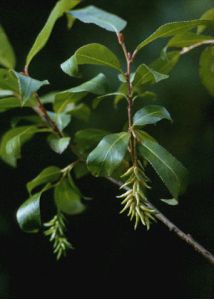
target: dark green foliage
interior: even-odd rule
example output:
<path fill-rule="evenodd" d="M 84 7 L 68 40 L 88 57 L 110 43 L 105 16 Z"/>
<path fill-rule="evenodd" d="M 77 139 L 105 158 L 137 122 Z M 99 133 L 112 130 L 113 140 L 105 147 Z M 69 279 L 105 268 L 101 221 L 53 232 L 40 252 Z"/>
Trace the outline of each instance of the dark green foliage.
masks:
<path fill-rule="evenodd" d="M 176 22 L 163 25 L 138 45 L 132 54 L 127 51 L 122 31 L 127 23 L 122 19 L 93 6 L 72 10 L 75 6 L 79 4 L 80 0 L 60 0 L 56 4 L 43 28 L 27 56 L 25 69 L 21 73 L 14 70 L 15 66 L 15 56 L 11 45 L 2 27 L 0 27 L 0 63 L 2 67 L 0 71 L 0 113 L 12 109 L 21 108 L 28 113 L 31 108 L 37 116 L 32 116 L 32 112 L 25 116 L 21 115 L 12 120 L 12 128 L 7 131 L 1 139 L 0 152 L 1 159 L 13 167 L 17 167 L 17 161 L 21 156 L 21 150 L 23 145 L 33 138 L 36 133 L 45 134 L 47 142 L 51 149 L 61 156 L 66 151 L 71 151 L 77 158 L 63 169 L 56 166 L 50 166 L 41 171 L 34 179 L 27 183 L 29 198 L 20 207 L 17 212 L 17 220 L 21 229 L 27 232 L 37 232 L 46 226 L 45 235 L 49 237 L 58 259 L 72 247 L 65 236 L 66 226 L 64 214 L 69 215 L 81 214 L 86 208 L 82 201 L 83 197 L 73 178 L 73 173 L 78 179 L 90 173 L 94 176 L 111 177 L 122 180 L 126 192 L 121 195 L 123 208 L 122 212 L 128 212 L 128 216 L 135 221 L 135 229 L 140 222 L 149 229 L 156 213 L 149 205 L 147 190 L 153 187 L 147 175 L 146 161 L 152 166 L 169 191 L 173 199 L 159 199 L 167 204 L 176 206 L 180 194 L 184 192 L 187 184 L 187 172 L 180 162 L 165 149 L 151 136 L 140 128 L 151 124 L 155 125 L 160 121 L 164 119 L 172 121 L 170 114 L 166 108 L 155 104 L 143 106 L 138 111 L 133 111 L 133 103 L 146 98 L 156 99 L 156 94 L 150 89 L 153 85 L 169 78 L 170 73 L 183 55 L 200 46 L 209 45 L 201 54 L 199 72 L 203 83 L 212 96 L 214 93 L 214 37 L 206 34 L 206 28 L 212 29 L 213 23 L 213 9 L 204 14 L 200 20 Z M 109 31 L 114 32 L 125 55 L 128 70 L 123 70 L 121 60 L 106 46 L 96 43 L 88 44 L 78 49 L 71 57 L 61 64 L 62 71 L 72 77 L 80 77 L 82 65 L 96 66 L 113 69 L 119 84 L 115 92 L 106 75 L 102 73 L 79 85 L 62 91 L 53 92 L 39 97 L 40 88 L 48 84 L 47 80 L 40 81 L 29 76 L 28 68 L 33 58 L 46 44 L 50 36 L 56 20 L 66 13 L 69 27 L 73 25 L 75 18 L 85 23 L 92 23 Z M 128 106 L 128 122 L 116 133 L 110 133 L 99 128 L 86 128 L 93 109 L 93 114 L 97 113 L 96 109 L 103 99 L 109 102 L 109 98 L 114 100 L 115 107 L 125 100 Z M 143 61 L 133 71 L 131 68 L 137 54 L 144 47 L 160 38 L 168 39 L 164 48 L 160 52 L 160 57 L 147 66 Z M 40 202 L 43 194 L 48 191 L 52 193 L 53 203 L 55 213 L 52 219 L 46 223 L 42 218 Z M 71 136 L 69 126 L 75 119 L 86 122 L 86 126 Z M 96 97 L 92 103 L 85 98 L 92 95 Z M 112 120 L 109 115 L 109 125 Z M 24 121 L 25 125 L 18 125 Z M 112 114 L 117 112 L 112 109 Z"/>

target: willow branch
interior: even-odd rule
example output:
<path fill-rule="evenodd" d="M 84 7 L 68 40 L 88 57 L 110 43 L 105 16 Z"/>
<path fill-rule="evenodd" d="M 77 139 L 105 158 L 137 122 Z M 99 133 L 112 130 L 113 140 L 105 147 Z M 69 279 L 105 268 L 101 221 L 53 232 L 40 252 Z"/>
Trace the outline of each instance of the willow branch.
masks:
<path fill-rule="evenodd" d="M 214 44 L 214 40 L 212 39 L 213 40 L 208 40 L 200 42 L 196 44 L 192 45 L 191 46 L 182 48 L 181 52 L 179 53 L 182 55 L 187 53 L 193 50 L 194 49 L 204 45 L 209 45 Z"/>
<path fill-rule="evenodd" d="M 38 105 L 33 107 L 33 110 L 38 114 L 41 119 L 47 123 L 48 127 L 49 127 L 52 129 L 53 133 L 55 133 L 59 138 L 63 137 L 63 133 L 60 130 L 57 125 L 50 117 L 45 107 L 42 103 L 38 94 L 39 93 L 34 93 L 35 98 Z M 25 76 L 29 76 L 29 74 L 27 66 L 25 66 L 23 72 L 23 73 Z"/>
<path fill-rule="evenodd" d="M 175 233 L 179 238 L 183 240 L 188 244 L 197 252 L 203 256 L 208 260 L 210 264 L 214 265 L 214 255 L 205 248 L 190 235 L 185 233 L 171 221 L 162 213 L 150 202 L 148 200 L 148 203 L 147 203 L 149 207 L 155 210 L 156 214 L 156 218 L 160 221 L 166 226 L 167 226 L 169 230 Z M 108 177 L 107 179 L 114 184 L 120 187 L 121 185 L 122 187 L 122 183 L 112 178 Z M 129 190 L 128 188 L 124 188 L 124 190 Z"/>
<path fill-rule="evenodd" d="M 46 109 L 42 103 L 40 99 L 38 94 L 36 92 L 35 96 L 36 100 L 38 104 L 38 105 L 33 107 L 34 111 L 43 119 L 52 130 L 59 138 L 63 137 L 63 134 L 58 127 L 56 123 L 52 120 L 48 114 L 47 110 Z"/>

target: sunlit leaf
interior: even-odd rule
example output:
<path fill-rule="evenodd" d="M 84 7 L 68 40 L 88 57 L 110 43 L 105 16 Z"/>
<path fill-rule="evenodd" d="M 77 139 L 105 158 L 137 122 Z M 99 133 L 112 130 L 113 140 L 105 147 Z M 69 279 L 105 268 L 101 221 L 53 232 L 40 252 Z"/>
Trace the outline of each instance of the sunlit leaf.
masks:
<path fill-rule="evenodd" d="M 210 24 L 210 21 L 200 20 L 192 20 L 188 21 L 184 21 L 168 23 L 161 26 L 153 33 L 147 38 L 137 46 L 137 51 L 154 41 L 160 38 L 166 38 L 174 36 L 174 35 L 182 33 L 191 30 L 199 25 L 206 25 Z"/>
<path fill-rule="evenodd" d="M 30 100 L 33 94 L 39 90 L 42 86 L 50 84 L 49 83 L 47 80 L 41 81 L 34 79 L 28 76 L 23 75 L 20 73 L 14 71 L 14 73 L 17 78 L 19 86 L 19 91 L 21 98 L 22 103 L 23 105 L 27 103 L 26 102 Z"/>
<path fill-rule="evenodd" d="M 14 73 L 8 70 L 4 69 L 0 69 L 0 89 L 5 90 L 9 90 L 14 92 L 18 94 L 19 92 L 19 86 L 18 81 Z"/>
<path fill-rule="evenodd" d="M 48 40 L 50 36 L 54 26 L 57 20 L 58 19 L 66 12 L 74 7 L 78 4 L 79 4 L 80 0 L 61 0 L 56 3 L 56 4 L 48 18 L 48 19 L 43 28 L 37 37 L 30 51 L 27 56 L 26 63 L 28 67 L 32 60 L 39 51 L 44 47 Z"/>
<path fill-rule="evenodd" d="M 27 183 L 27 189 L 30 194 L 36 187 L 49 183 L 55 182 L 60 178 L 61 174 L 61 169 L 55 166 L 51 166 L 46 168 L 40 173 L 34 179 Z"/>
<path fill-rule="evenodd" d="M 164 80 L 168 78 L 169 76 L 165 74 L 160 73 L 156 71 L 148 66 L 144 64 L 141 64 L 137 69 L 134 77 L 133 84 L 134 87 L 139 87 L 137 86 L 143 85 L 149 82 L 152 83 L 156 83 L 162 80 Z"/>
<path fill-rule="evenodd" d="M 12 109 L 16 108 L 21 107 L 21 105 L 20 101 L 16 98 L 12 97 L 10 97 L 6 98 L 0 99 L 0 112 L 2 112 Z"/>
<path fill-rule="evenodd" d="M 115 32 L 119 32 L 123 30 L 126 27 L 127 23 L 126 21 L 115 15 L 107 12 L 94 6 L 89 6 L 82 9 L 77 10 L 73 10 L 68 13 L 72 15 L 72 16 L 81 21 L 85 23 L 91 23 L 96 24 L 96 25 L 109 31 Z"/>
<path fill-rule="evenodd" d="M 214 8 L 212 8 L 210 9 L 203 14 L 200 19 L 203 20 L 210 20 L 214 21 Z M 205 25 L 199 25 L 197 29 L 197 33 L 200 34 L 205 30 L 207 26 Z M 211 25 L 213 26 L 214 29 L 214 23 L 213 21 Z"/>
<path fill-rule="evenodd" d="M 157 105 L 148 105 L 136 112 L 133 118 L 133 125 L 136 126 L 144 126 L 148 124 L 155 124 L 160 121 L 160 120 L 165 119 L 172 121 L 171 117 L 169 113 L 164 107 Z"/>
<path fill-rule="evenodd" d="M 62 112 L 63 113 L 60 113 L 48 112 L 48 114 L 52 120 L 56 123 L 57 126 L 60 131 L 64 131 L 62 130 L 67 127 L 71 121 L 71 116 L 67 114 Z"/>
<path fill-rule="evenodd" d="M 111 134 L 104 137 L 98 145 L 89 155 L 87 159 L 87 163 L 89 171 L 95 176 L 110 176 L 113 172 L 122 162 L 128 149 L 129 138 L 129 134 L 126 132 L 120 132 L 122 133 Z"/>
<path fill-rule="evenodd" d="M 160 199 L 161 201 L 171 206 L 175 206 L 178 205 L 178 201 L 174 198 L 170 199 Z"/>
<path fill-rule="evenodd" d="M 105 46 L 101 44 L 97 44 L 93 43 L 94 44 L 89 44 L 82 47 L 78 49 L 72 57 L 67 60 L 62 64 L 61 65 L 62 70 L 67 74 L 71 76 L 78 77 L 79 75 L 79 70 L 78 66 L 81 65 L 88 65 L 86 64 L 93 65 L 99 65 L 115 69 L 120 72 L 122 72 L 121 67 L 121 65 L 118 59 L 112 51 L 110 50 Z"/>
<path fill-rule="evenodd" d="M 167 47 L 176 47 L 180 48 L 192 46 L 209 42 L 213 42 L 214 45 L 214 37 L 211 36 L 199 35 L 195 33 L 191 32 L 186 32 L 181 34 L 176 35 L 168 42 Z"/>
<path fill-rule="evenodd" d="M 31 197 L 21 205 L 17 212 L 16 217 L 19 225 L 22 230 L 29 233 L 34 233 L 38 232 L 41 226 L 41 221 L 40 204 L 40 200 L 42 193 L 43 192 L 39 192 Z"/>
<path fill-rule="evenodd" d="M 66 150 L 69 145 L 70 141 L 70 137 L 68 137 L 58 138 L 52 135 L 51 134 L 48 138 L 48 142 L 52 150 L 59 154 L 61 154 Z"/>
<path fill-rule="evenodd" d="M 3 136 L 1 141 L 0 150 L 0 156 L 2 160 L 3 160 L 10 165 L 14 167 L 16 167 L 17 163 L 17 159 L 21 158 L 21 149 L 22 145 L 32 138 L 35 133 L 39 131 L 38 130 L 35 126 L 20 126 L 22 127 L 13 128 L 6 132 Z"/>
<path fill-rule="evenodd" d="M 169 74 L 176 65 L 178 63 L 180 56 L 180 52 L 178 51 L 172 51 L 168 52 L 163 54 L 165 55 L 160 55 L 162 56 L 151 63 L 150 67 L 156 70 L 161 73 L 165 74 Z"/>
<path fill-rule="evenodd" d="M 15 54 L 11 44 L 10 43 L 6 34 L 2 26 L 0 24 L 0 65 L 1 65 L 9 69 L 14 69 L 16 61 L 15 60 Z"/>

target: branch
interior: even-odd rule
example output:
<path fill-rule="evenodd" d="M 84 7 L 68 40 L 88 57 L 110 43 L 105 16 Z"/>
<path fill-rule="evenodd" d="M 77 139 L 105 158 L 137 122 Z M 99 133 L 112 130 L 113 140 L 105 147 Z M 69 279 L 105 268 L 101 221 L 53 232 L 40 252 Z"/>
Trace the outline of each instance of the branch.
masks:
<path fill-rule="evenodd" d="M 52 129 L 53 133 L 55 133 L 59 138 L 63 137 L 63 134 L 58 127 L 56 123 L 52 120 L 48 114 L 48 113 L 45 107 L 42 103 L 38 94 L 39 93 L 34 93 L 34 95 L 36 99 L 38 105 L 33 107 L 33 110 L 38 114 L 40 118 L 46 122 L 48 126 Z M 25 66 L 23 72 L 22 72 L 24 75 L 29 77 L 29 74 L 27 66 Z"/>
<path fill-rule="evenodd" d="M 205 40 L 207 41 L 203 41 L 196 44 L 192 45 L 188 47 L 184 47 L 181 51 L 180 53 L 181 55 L 185 54 L 198 47 L 205 45 L 214 44 L 214 40 Z"/>
<path fill-rule="evenodd" d="M 199 253 L 203 256 L 213 265 L 214 265 L 214 255 L 210 252 L 194 239 L 193 238 L 190 234 L 186 234 L 171 221 L 162 213 L 151 203 L 148 200 L 148 206 L 156 211 L 156 218 L 160 221 L 165 225 L 167 226 L 170 231 L 174 232 L 177 236 L 183 240 L 188 244 L 193 247 L 194 250 Z M 114 184 L 120 187 L 122 184 L 122 183 L 112 178 L 110 178 L 108 177 L 107 179 Z M 123 188 L 126 190 L 128 190 L 128 188 Z"/>
<path fill-rule="evenodd" d="M 35 97 L 38 104 L 38 106 L 33 107 L 34 111 L 45 121 L 52 130 L 59 138 L 63 137 L 63 134 L 58 127 L 56 123 L 52 120 L 48 114 L 47 110 L 46 109 L 40 100 L 39 96 L 36 92 Z"/>

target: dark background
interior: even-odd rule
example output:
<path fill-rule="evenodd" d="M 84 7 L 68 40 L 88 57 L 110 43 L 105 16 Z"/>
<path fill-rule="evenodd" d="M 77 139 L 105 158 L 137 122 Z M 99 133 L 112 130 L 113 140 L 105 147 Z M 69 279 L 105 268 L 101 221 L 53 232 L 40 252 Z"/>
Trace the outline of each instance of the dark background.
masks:
<path fill-rule="evenodd" d="M 120 205 L 114 196 L 119 192 L 111 184 L 101 179 L 85 178 L 78 183 L 84 194 L 94 197 L 88 205 L 88 210 L 83 215 L 69 219 L 68 235 L 76 248 L 63 260 L 57 263 L 51 252 L 51 246 L 42 235 L 28 235 L 21 232 L 16 224 L 15 215 L 16 209 L 28 196 L 24 185 L 46 166 L 54 164 L 64 166 L 72 159 L 69 152 L 62 158 L 50 151 L 43 137 L 37 137 L 23 148 L 23 158 L 19 163 L 17 169 L 12 169 L 0 161 L 0 297 L 31 298 L 108 298 L 210 298 L 214 297 L 214 268 L 207 261 L 195 252 L 160 223 L 154 224 L 148 233 L 142 226 L 135 232 L 127 217 L 118 215 Z M 213 197 L 214 158 L 213 153 L 214 147 L 213 124 L 214 102 L 200 82 L 198 74 L 198 61 L 201 49 L 193 52 L 182 59 L 171 75 L 169 80 L 159 84 L 156 90 L 159 94 L 158 103 L 164 104 L 170 111 L 174 119 L 173 126 L 164 122 L 157 127 L 147 129 L 168 149 L 186 165 L 190 174 L 190 183 L 187 191 L 181 198 L 179 207 L 168 207 L 158 201 L 163 190 L 161 183 L 154 173 L 149 169 L 154 188 L 150 196 L 151 201 L 157 205 L 167 216 L 183 229 L 191 234 L 210 250 L 214 250 L 213 219 L 214 206 Z M 183 20 L 198 18 L 206 10 L 214 6 L 214 0 L 96 0 L 86 0 L 83 5 L 93 4 L 119 15 L 127 20 L 129 25 L 125 31 L 128 46 L 132 49 L 158 26 L 168 21 Z M 100 42 L 110 46 L 118 55 L 120 51 L 113 34 L 104 31 L 92 25 L 87 25 L 77 22 L 71 31 L 67 31 L 65 19 L 61 19 L 57 24 L 48 45 L 35 59 L 30 70 L 33 77 L 41 79 L 48 79 L 55 90 L 71 87 L 80 82 L 67 77 L 60 71 L 59 64 L 72 55 L 76 48 L 90 42 Z M 17 55 L 17 70 L 22 71 L 26 55 L 55 2 L 54 0 L 42 0 L 32 1 L 0 0 L 0 22 L 8 33 Z M 113 131 L 120 131 L 126 118 L 125 109 L 123 105 L 117 110 L 113 110 L 110 100 L 102 103 L 98 109 L 100 113 L 98 117 L 93 116 L 89 124 L 81 124 L 74 121 L 70 130 L 71 136 L 77 127 L 94 126 Z M 146 48 L 138 58 L 137 63 L 148 62 L 157 57 L 164 42 L 156 42 L 153 47 Z M 10 118 L 15 115 L 20 115 L 19 110 L 0 115 L 0 130 L 2 134 L 10 125 Z M 86 80 L 96 74 L 96 68 L 90 67 L 85 72 Z M 112 72 L 106 71 L 109 80 L 115 87 L 116 83 Z"/>

